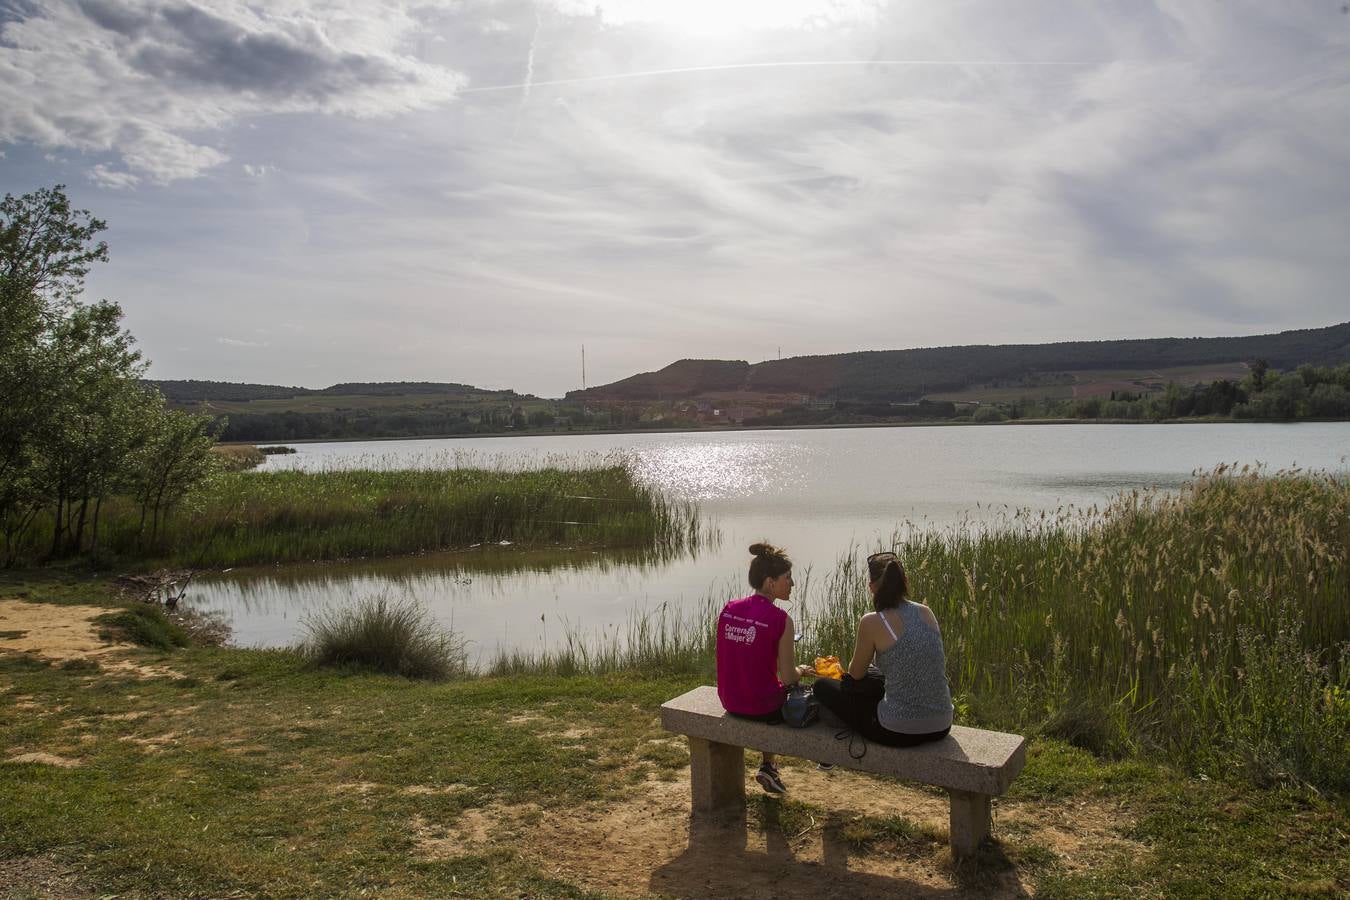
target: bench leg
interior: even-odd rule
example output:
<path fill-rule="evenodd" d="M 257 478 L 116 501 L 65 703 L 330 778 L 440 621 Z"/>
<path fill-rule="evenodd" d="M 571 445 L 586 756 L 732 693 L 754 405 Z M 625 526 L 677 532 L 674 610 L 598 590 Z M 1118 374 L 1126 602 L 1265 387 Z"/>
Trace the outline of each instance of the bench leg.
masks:
<path fill-rule="evenodd" d="M 953 855 L 958 858 L 972 855 L 990 832 L 991 816 L 990 795 L 953 790 L 949 790 L 950 800 L 950 842 Z"/>
<path fill-rule="evenodd" d="M 689 736 L 691 768 L 692 808 L 694 816 L 743 810 L 745 802 L 744 748 L 710 741 Z"/>

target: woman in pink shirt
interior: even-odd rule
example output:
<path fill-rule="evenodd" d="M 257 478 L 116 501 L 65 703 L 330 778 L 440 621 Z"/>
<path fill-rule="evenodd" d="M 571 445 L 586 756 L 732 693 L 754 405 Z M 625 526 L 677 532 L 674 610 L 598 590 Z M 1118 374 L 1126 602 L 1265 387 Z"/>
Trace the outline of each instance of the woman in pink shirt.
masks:
<path fill-rule="evenodd" d="M 784 551 L 766 543 L 755 543 L 748 548 L 753 557 L 749 569 L 749 584 L 756 591 L 749 596 L 728 602 L 719 615 L 716 642 L 717 688 L 722 705 L 730 714 L 775 724 L 782 723 L 781 710 L 786 688 L 799 682 L 802 675 L 813 671 L 811 666 L 796 666 L 794 662 L 794 625 L 788 613 L 774 604 L 778 600 L 787 601 L 794 584 L 791 573 L 792 563 Z M 774 754 L 766 752 L 756 776 L 757 782 L 770 794 L 783 794 L 786 790 L 774 763 Z"/>

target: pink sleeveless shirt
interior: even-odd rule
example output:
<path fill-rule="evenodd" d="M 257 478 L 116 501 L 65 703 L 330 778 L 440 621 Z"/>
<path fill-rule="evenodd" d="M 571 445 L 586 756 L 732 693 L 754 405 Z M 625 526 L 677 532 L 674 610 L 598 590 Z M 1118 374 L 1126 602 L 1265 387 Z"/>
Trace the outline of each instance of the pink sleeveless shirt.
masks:
<path fill-rule="evenodd" d="M 777 677 L 777 647 L 789 615 L 766 597 L 755 595 L 728 602 L 719 616 L 716 643 L 717 688 L 720 699 L 726 711 L 748 715 L 762 715 L 780 708 L 784 699 L 783 688 Z"/>

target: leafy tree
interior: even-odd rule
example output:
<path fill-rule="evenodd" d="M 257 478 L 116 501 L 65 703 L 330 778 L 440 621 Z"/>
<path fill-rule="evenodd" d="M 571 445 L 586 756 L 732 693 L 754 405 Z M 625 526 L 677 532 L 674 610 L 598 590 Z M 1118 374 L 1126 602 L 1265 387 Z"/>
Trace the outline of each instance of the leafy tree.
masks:
<path fill-rule="evenodd" d="M 5 535 L 7 559 L 15 554 L 15 539 L 27 529 L 43 504 L 42 475 L 38 470 L 39 440 L 58 431 L 56 401 L 62 373 L 55 357 L 53 328 L 63 312 L 70 310 L 91 264 L 107 258 L 107 244 L 93 240 L 107 226 L 84 210 L 72 209 L 61 185 L 16 197 L 7 193 L 0 203 L 0 394 L 5 400 L 0 406 L 0 529 Z"/>
<path fill-rule="evenodd" d="M 1350 416 L 1350 391 L 1336 383 L 1322 382 L 1313 387 L 1308 398 L 1309 415 L 1322 418 L 1341 418 Z"/>
<path fill-rule="evenodd" d="M 129 476 L 129 486 L 140 507 L 139 533 L 152 545 L 158 540 L 162 523 L 194 486 L 214 473 L 216 469 L 210 450 L 215 443 L 218 426 L 213 416 L 168 410 L 161 403 L 147 418 L 148 427 L 136 454 L 136 463 Z"/>
<path fill-rule="evenodd" d="M 1266 376 L 1270 368 L 1268 362 L 1263 358 L 1259 358 L 1250 364 L 1250 368 L 1249 376 L 1252 386 L 1255 391 L 1263 390 L 1265 386 Z"/>
<path fill-rule="evenodd" d="M 115 304 L 103 302 L 92 305 L 75 304 L 70 312 L 53 323 L 47 348 L 52 367 L 49 415 L 37 436 L 47 501 L 55 503 L 51 555 L 81 551 L 87 526 L 123 469 L 133 444 L 142 436 L 152 402 L 137 381 L 144 367 L 131 335 L 121 327 L 121 309 Z"/>
<path fill-rule="evenodd" d="M 14 562 L 43 509 L 51 516 L 50 556 L 98 551 L 100 515 L 108 496 L 149 485 L 152 537 L 164 515 L 206 471 L 205 454 L 213 440 L 205 419 L 165 410 L 162 396 L 140 382 L 146 367 L 130 333 L 122 327 L 120 306 L 104 301 L 86 305 L 78 299 L 91 264 L 107 260 L 107 245 L 95 239 L 106 225 L 83 210 L 73 210 L 61 185 L 0 201 L 0 395 L 6 399 L 0 406 L 0 528 L 5 538 L 5 562 Z"/>

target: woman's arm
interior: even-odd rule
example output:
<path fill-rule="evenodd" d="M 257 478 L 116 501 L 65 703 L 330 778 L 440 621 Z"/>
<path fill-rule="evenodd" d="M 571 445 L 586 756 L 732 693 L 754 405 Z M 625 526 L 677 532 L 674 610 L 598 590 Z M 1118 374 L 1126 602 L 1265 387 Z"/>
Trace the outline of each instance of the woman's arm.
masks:
<path fill-rule="evenodd" d="M 778 643 L 777 660 L 777 678 L 783 685 L 788 686 L 799 683 L 801 675 L 800 671 L 795 665 L 794 641 L 795 629 L 792 619 L 789 615 L 786 620 L 784 629 Z"/>
<path fill-rule="evenodd" d="M 855 646 L 848 670 L 848 674 L 855 680 L 862 680 L 866 675 L 868 666 L 873 660 L 875 648 L 872 639 L 865 634 L 866 615 L 859 622 Z"/>
<path fill-rule="evenodd" d="M 920 612 L 923 619 L 932 627 L 940 632 L 940 627 L 933 612 L 925 605 L 920 605 Z"/>

